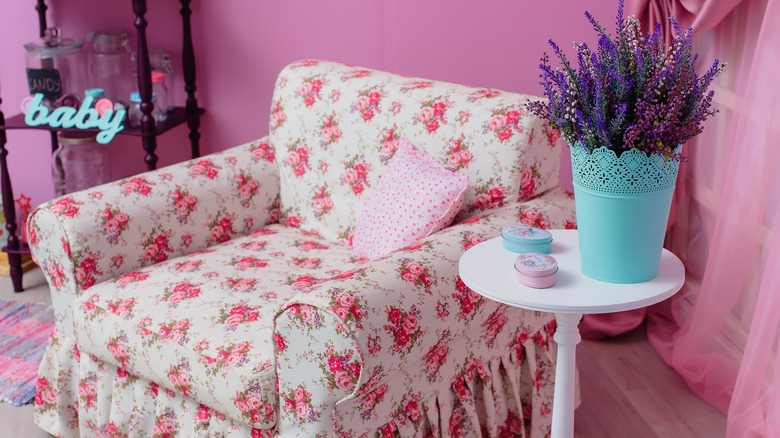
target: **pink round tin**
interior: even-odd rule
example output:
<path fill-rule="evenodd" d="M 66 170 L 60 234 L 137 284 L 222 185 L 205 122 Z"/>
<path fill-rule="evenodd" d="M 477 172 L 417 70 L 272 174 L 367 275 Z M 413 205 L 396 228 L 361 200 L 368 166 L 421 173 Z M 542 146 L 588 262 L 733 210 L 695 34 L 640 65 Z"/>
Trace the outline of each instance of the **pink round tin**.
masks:
<path fill-rule="evenodd" d="M 553 286 L 556 281 L 556 273 L 558 269 L 557 261 L 552 257 L 546 254 L 536 253 L 525 253 L 517 256 L 514 265 L 518 281 L 527 286 L 535 288 L 547 288 Z"/>

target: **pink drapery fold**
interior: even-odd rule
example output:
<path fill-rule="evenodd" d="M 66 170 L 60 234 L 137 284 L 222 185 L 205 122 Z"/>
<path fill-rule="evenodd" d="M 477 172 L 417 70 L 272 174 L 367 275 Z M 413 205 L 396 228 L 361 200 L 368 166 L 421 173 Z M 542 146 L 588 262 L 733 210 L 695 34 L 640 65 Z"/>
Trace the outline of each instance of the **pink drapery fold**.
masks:
<path fill-rule="evenodd" d="M 780 125 L 776 120 L 780 110 L 780 92 L 776 77 L 780 64 L 780 33 L 776 24 L 780 14 L 780 0 L 744 2 L 736 18 L 746 30 L 743 47 L 735 47 L 735 26 L 719 22 L 737 6 L 737 0 L 688 2 L 629 0 L 625 13 L 638 15 L 646 26 L 652 26 L 663 16 L 674 14 L 684 27 L 693 26 L 698 36 L 709 28 L 703 45 L 717 53 L 730 45 L 731 53 L 738 51 L 728 68 L 734 69 L 735 82 L 725 87 L 733 89 L 738 103 L 736 111 L 718 115 L 729 117 L 721 159 L 715 159 L 710 143 L 715 133 L 706 132 L 693 141 L 687 179 L 691 187 L 679 187 L 677 200 L 686 216 L 680 216 L 667 242 L 685 262 L 690 274 L 684 290 L 674 298 L 648 309 L 648 338 L 666 361 L 682 375 L 693 391 L 728 415 L 727 437 L 780 437 L 780 385 L 773 384 L 780 375 L 780 344 L 780 216 L 777 195 L 780 165 Z M 757 294 L 752 320 L 743 354 L 723 347 L 721 331 L 737 303 L 752 308 L 745 296 L 748 292 Z M 637 321 L 638 315 L 618 314 L 596 322 L 586 320 L 583 324 L 610 334 Z M 720 198 L 718 211 L 702 211 L 688 195 L 707 189 Z M 712 184 L 713 173 L 726 175 L 722 186 Z M 762 228 L 769 230 L 769 238 L 762 237 Z"/>
<path fill-rule="evenodd" d="M 721 327 L 740 296 L 752 265 L 757 262 L 754 256 L 769 199 L 767 192 L 758 188 L 771 187 L 776 164 L 776 145 L 764 136 L 767 124 L 739 117 L 729 137 L 732 141 L 728 157 L 729 167 L 714 232 L 699 293 L 681 327 L 672 337 L 671 341 L 659 342 L 653 329 L 649 333 L 650 339 L 667 361 L 683 376 L 694 391 L 724 413 L 728 410 L 739 364 L 713 350 L 712 345 Z M 749 106 L 759 104 L 750 93 L 758 91 L 754 83 L 745 98 L 745 104 Z M 745 112 L 753 117 L 766 118 L 770 113 L 761 114 L 746 106 Z"/>
<path fill-rule="evenodd" d="M 774 210 L 773 234 L 764 247 L 766 258 L 754 314 L 745 350 L 728 412 L 727 437 L 780 437 L 780 341 L 778 337 L 780 330 L 780 215 Z M 767 179 L 756 179 L 757 184 L 769 180 L 767 185 L 750 185 L 756 188 L 772 187 L 773 178 L 777 184 L 777 172 L 780 167 L 780 124 L 776 121 L 780 110 L 780 94 L 777 83 L 777 73 L 780 69 L 780 29 L 777 25 L 777 20 L 780 16 L 780 1 L 769 0 L 766 7 L 745 97 L 745 103 L 749 108 L 737 131 L 743 145 L 754 144 L 757 149 L 749 154 L 761 161 L 759 174 Z M 763 203 L 776 203 L 767 207 L 776 207 L 777 200 L 770 199 L 772 190 L 757 190 Z M 774 354 L 774 363 L 770 360 Z"/>
<path fill-rule="evenodd" d="M 742 0 L 627 0 L 624 11 L 624 17 L 635 15 L 642 24 L 643 31 L 654 30 L 656 25 L 660 23 L 668 46 L 673 35 L 673 29 L 669 17 L 674 16 L 683 28 L 692 27 L 696 33 L 704 32 L 714 27 L 724 19 Z"/>
<path fill-rule="evenodd" d="M 780 364 L 780 341 L 775 344 L 775 335 L 780 329 L 780 268 L 780 232 L 775 232 L 771 244 L 771 251 L 764 274 L 754 317 L 740 370 L 737 379 L 728 412 L 727 437 L 751 437 L 755 436 L 774 437 L 780 436 L 780 389 L 773 383 L 780 382 L 780 366 L 775 365 L 771 381 L 767 382 L 766 371 L 774 351 L 774 364 Z M 780 230 L 780 216 L 778 216 L 773 229 Z M 772 385 L 767 389 L 766 383 Z"/>

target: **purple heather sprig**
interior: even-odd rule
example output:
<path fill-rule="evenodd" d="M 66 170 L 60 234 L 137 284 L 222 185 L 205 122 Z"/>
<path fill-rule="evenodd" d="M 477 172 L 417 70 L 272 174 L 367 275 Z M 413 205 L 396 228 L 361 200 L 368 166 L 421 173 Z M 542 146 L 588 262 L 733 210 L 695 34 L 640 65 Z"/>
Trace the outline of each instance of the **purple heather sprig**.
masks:
<path fill-rule="evenodd" d="M 693 68 L 699 54 L 693 55 L 693 29 L 683 29 L 674 17 L 670 17 L 676 34 L 670 46 L 666 49 L 660 23 L 652 34 L 642 35 L 639 22 L 634 16 L 623 20 L 623 0 L 619 0 L 617 20 L 617 34 L 615 38 L 609 35 L 590 13 L 584 13 L 599 36 L 596 48 L 592 49 L 585 44 L 573 43 L 578 55 L 576 69 L 568 60 L 558 45 L 550 39 L 549 43 L 562 65 L 553 69 L 546 52 L 541 59 L 541 84 L 549 101 L 529 103 L 528 110 L 549 121 L 552 126 L 560 131 L 570 145 L 579 142 L 589 151 L 604 146 L 620 155 L 622 151 L 634 148 L 647 153 L 661 155 L 668 159 L 684 160 L 674 149 L 701 132 L 703 122 L 718 111 L 711 108 L 714 93 L 707 88 L 726 66 L 716 59 L 708 71 L 700 77 Z"/>

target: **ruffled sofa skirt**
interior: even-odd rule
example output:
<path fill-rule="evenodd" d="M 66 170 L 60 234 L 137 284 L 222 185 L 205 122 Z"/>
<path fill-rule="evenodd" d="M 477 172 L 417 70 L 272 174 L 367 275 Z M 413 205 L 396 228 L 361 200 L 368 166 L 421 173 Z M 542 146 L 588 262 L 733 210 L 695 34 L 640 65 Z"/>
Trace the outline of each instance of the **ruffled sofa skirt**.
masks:
<path fill-rule="evenodd" d="M 80 351 L 73 340 L 55 330 L 40 367 L 35 402 L 35 423 L 54 436 L 135 437 L 164 436 L 197 437 L 280 437 L 274 429 L 254 429 L 175 391 L 129 373 L 121 368 Z M 508 349 L 505 355 L 484 363 L 474 364 L 467 373 L 454 379 L 448 388 L 441 388 L 428 400 L 409 400 L 404 411 L 383 424 L 363 424 L 358 414 L 364 404 L 373 402 L 367 397 L 378 397 L 373 393 L 339 402 L 334 412 L 334 436 L 342 437 L 345 431 L 366 430 L 362 436 L 399 437 L 544 437 L 549 435 L 553 402 L 554 347 L 549 326 L 522 343 Z"/>

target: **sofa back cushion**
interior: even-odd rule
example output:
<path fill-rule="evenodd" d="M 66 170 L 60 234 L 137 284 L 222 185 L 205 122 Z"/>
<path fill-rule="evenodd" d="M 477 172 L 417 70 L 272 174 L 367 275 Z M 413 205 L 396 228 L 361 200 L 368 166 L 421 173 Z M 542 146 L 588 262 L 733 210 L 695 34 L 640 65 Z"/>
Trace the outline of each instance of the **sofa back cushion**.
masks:
<path fill-rule="evenodd" d="M 331 62 L 317 61 L 299 61 L 288 66 L 279 74 L 274 93 L 270 123 L 270 135 L 280 170 L 282 223 L 317 233 L 327 239 L 349 242 L 361 210 L 398 147 L 400 137 L 405 137 L 417 148 L 450 170 L 468 175 L 469 186 L 455 222 L 490 208 L 534 197 L 558 185 L 558 174 L 561 144 L 558 133 L 543 121 L 525 110 L 526 103 L 539 97 L 409 77 Z"/>

